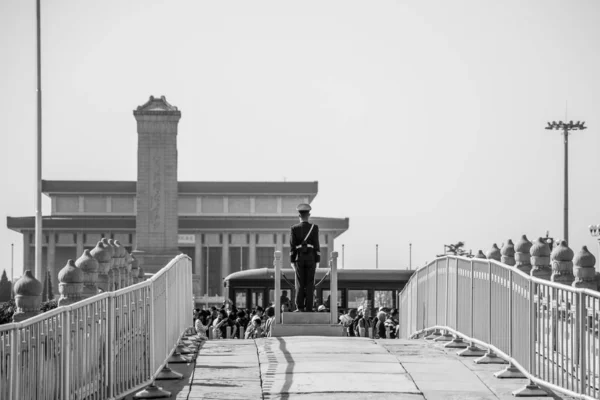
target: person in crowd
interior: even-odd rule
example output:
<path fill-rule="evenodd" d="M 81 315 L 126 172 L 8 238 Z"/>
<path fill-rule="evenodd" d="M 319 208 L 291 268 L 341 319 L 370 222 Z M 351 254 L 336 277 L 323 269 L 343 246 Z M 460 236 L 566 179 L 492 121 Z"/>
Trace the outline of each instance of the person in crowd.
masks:
<path fill-rule="evenodd" d="M 223 308 L 218 311 L 218 317 L 213 322 L 213 330 L 215 334 L 215 338 L 226 338 L 226 329 L 229 324 L 229 319 L 226 311 Z"/>
<path fill-rule="evenodd" d="M 209 326 L 212 326 L 214 322 L 218 317 L 218 311 L 216 307 L 214 306 L 213 305 L 210 309 L 209 322 Z"/>
<path fill-rule="evenodd" d="M 347 328 L 348 336 L 354 337 L 355 335 L 354 331 L 352 328 L 352 324 L 355 319 L 357 315 L 357 310 L 355 309 L 349 309 L 347 314 L 343 314 L 339 319 L 341 324 L 346 330 Z"/>
<path fill-rule="evenodd" d="M 398 318 L 398 314 L 399 316 L 398 310 L 394 308 L 395 309 L 391 309 L 389 313 L 387 314 L 387 318 L 385 323 L 386 329 L 389 328 L 390 332 L 390 338 L 396 338 L 397 336 L 397 328 L 399 323 Z"/>
<path fill-rule="evenodd" d="M 283 305 L 287 305 L 288 307 L 288 309 L 291 305 L 291 301 L 288 296 L 288 292 L 285 290 L 283 290 L 280 299 L 280 304 Z"/>
<path fill-rule="evenodd" d="M 355 336 L 366 337 L 370 337 L 370 330 L 373 325 L 371 319 L 369 315 L 371 310 L 367 309 L 361 308 L 361 312 L 359 314 L 357 323 L 356 327 L 357 327 L 356 331 L 357 335 Z"/>
<path fill-rule="evenodd" d="M 375 332 L 376 338 L 383 339 L 387 338 L 386 329 L 385 323 L 387 315 L 384 311 L 379 311 L 377 315 L 377 321 L 375 325 Z"/>
<path fill-rule="evenodd" d="M 264 309 L 260 306 L 257 306 L 256 308 L 256 312 L 255 316 L 258 316 L 259 319 L 263 320 L 264 313 Z"/>
<path fill-rule="evenodd" d="M 260 318 L 258 318 L 254 317 L 250 323 L 249 322 L 248 328 L 245 333 L 245 339 L 251 339 L 260 338 L 262 335 L 262 330 L 261 326 L 262 322 Z"/>
<path fill-rule="evenodd" d="M 284 312 L 288 312 L 290 311 L 289 304 L 281 304 L 281 310 L 282 314 Z"/>
<path fill-rule="evenodd" d="M 240 328 L 242 328 L 245 330 L 247 329 L 248 323 L 249 322 L 245 312 L 242 310 L 240 310 L 239 312 L 238 310 L 236 322 L 239 324 Z"/>
<path fill-rule="evenodd" d="M 204 322 L 206 321 L 206 317 L 203 313 L 199 313 L 198 317 L 195 321 L 194 326 L 196 332 L 200 339 L 206 340 L 207 338 L 208 325 L 205 325 Z"/>
<path fill-rule="evenodd" d="M 271 329 L 273 322 L 275 318 L 275 311 L 274 307 L 268 307 L 265 313 L 267 318 L 263 332 L 263 337 L 271 337 Z"/>

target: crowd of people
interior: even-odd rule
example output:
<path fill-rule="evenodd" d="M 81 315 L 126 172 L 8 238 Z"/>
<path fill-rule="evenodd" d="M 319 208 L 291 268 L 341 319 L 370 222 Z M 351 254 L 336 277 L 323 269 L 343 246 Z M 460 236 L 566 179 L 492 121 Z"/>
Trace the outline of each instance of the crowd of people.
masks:
<path fill-rule="evenodd" d="M 259 306 L 252 309 L 240 309 L 227 300 L 220 308 L 214 306 L 207 310 L 194 309 L 194 328 L 199 336 L 205 338 L 211 337 L 216 339 L 221 338 L 244 339 L 254 339 L 264 337 L 270 337 L 272 333 L 271 329 L 275 314 L 274 306 L 270 306 L 265 309 Z M 357 309 L 353 308 L 344 312 L 340 309 L 339 324 L 345 327 L 344 331 L 347 336 L 356 337 L 396 338 L 398 327 L 398 310 L 385 307 L 380 307 L 376 315 L 370 318 L 370 310 L 363 310 L 362 306 Z M 288 302 L 282 302 L 282 312 L 291 312 Z M 318 312 L 329 312 L 329 309 L 324 305 L 318 306 Z"/>

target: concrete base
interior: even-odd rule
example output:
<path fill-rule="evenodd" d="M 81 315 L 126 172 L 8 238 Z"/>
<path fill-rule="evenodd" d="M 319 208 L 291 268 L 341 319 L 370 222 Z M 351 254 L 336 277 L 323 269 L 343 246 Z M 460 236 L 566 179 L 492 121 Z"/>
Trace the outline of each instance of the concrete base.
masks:
<path fill-rule="evenodd" d="M 277 324 L 272 326 L 272 337 L 301 336 L 314 336 L 343 337 L 343 325 L 317 324 Z"/>
<path fill-rule="evenodd" d="M 504 369 L 498 372 L 494 373 L 494 377 L 501 379 L 522 379 L 527 377 L 518 369 L 511 363 Z"/>
<path fill-rule="evenodd" d="M 174 258 L 181 253 L 178 249 L 172 249 L 168 250 L 151 250 L 145 251 L 139 250 L 135 250 L 131 253 L 139 262 L 143 269 L 145 273 L 149 273 L 153 274 L 157 272 L 164 267 Z"/>

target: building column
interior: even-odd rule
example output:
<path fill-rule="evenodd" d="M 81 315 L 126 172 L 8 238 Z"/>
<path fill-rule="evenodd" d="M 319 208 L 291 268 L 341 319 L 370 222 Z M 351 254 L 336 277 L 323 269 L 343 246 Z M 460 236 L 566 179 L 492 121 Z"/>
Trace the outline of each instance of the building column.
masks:
<path fill-rule="evenodd" d="M 55 237 L 55 232 L 49 230 L 48 235 L 47 258 L 46 262 L 47 270 L 50 274 L 53 292 L 53 294 L 58 294 L 59 284 L 58 277 L 58 273 L 63 266 L 56 266 L 55 263 L 56 246 Z M 44 280 L 38 279 L 43 283 L 44 283 Z"/>
<path fill-rule="evenodd" d="M 283 256 L 283 233 L 276 233 L 276 251 L 281 251 Z"/>
<path fill-rule="evenodd" d="M 334 248 L 334 232 L 326 232 L 327 236 L 328 234 L 328 239 L 327 244 L 329 253 L 331 254 L 335 251 Z"/>
<path fill-rule="evenodd" d="M 229 233 L 223 233 L 222 250 L 222 265 L 221 269 L 222 273 L 222 279 L 228 276 L 230 273 L 229 247 Z M 225 287 L 221 287 L 222 291 L 224 297 L 227 297 L 227 291 Z"/>
<path fill-rule="evenodd" d="M 249 268 L 252 269 L 256 269 L 256 234 L 254 233 L 250 233 L 249 242 Z"/>
<path fill-rule="evenodd" d="M 30 264 L 30 247 L 31 247 L 29 242 L 30 234 L 29 232 L 24 232 L 23 235 L 23 267 L 20 276 L 22 276 L 26 270 L 31 269 Z"/>
<path fill-rule="evenodd" d="M 203 267 L 204 263 L 203 260 L 204 252 L 203 246 L 201 242 L 201 234 L 196 232 L 195 237 L 195 261 L 193 270 L 193 274 L 197 276 L 196 280 L 197 279 L 199 283 L 199 288 L 198 293 L 194 293 L 198 297 L 205 293 L 206 283 L 206 273 Z"/>
<path fill-rule="evenodd" d="M 76 243 L 76 258 L 78 258 L 82 256 L 83 255 L 84 247 L 83 232 L 77 232 Z"/>

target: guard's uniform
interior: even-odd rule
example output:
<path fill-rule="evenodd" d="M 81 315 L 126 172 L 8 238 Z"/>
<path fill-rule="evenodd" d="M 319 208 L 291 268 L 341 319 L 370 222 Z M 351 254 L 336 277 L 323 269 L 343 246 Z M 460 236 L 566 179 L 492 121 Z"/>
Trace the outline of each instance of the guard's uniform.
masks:
<path fill-rule="evenodd" d="M 295 264 L 295 289 L 296 295 L 295 302 L 298 310 L 312 311 L 314 298 L 314 280 L 316 265 L 320 260 L 319 230 L 317 225 L 309 222 L 302 222 L 291 227 L 290 244 L 290 262 Z M 310 211 L 311 207 L 307 204 L 300 204 L 297 208 L 298 211 Z"/>

